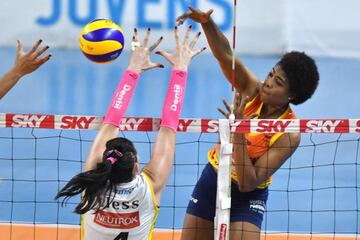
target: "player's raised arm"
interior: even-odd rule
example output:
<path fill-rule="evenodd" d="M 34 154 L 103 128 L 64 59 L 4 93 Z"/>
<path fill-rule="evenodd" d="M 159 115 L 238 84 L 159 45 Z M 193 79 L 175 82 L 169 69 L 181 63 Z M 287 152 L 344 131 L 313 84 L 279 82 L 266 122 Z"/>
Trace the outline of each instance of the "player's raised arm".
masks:
<path fill-rule="evenodd" d="M 161 193 L 166 183 L 172 168 L 174 156 L 175 142 L 175 138 L 178 125 L 179 119 L 183 104 L 186 86 L 187 74 L 187 70 L 192 58 L 202 52 L 205 48 L 197 50 L 193 50 L 193 48 L 201 33 L 198 33 L 190 43 L 189 39 L 191 30 L 191 25 L 187 30 L 184 40 L 180 41 L 177 26 L 174 30 L 176 46 L 175 50 L 172 54 L 162 51 L 156 52 L 163 56 L 172 66 L 172 71 L 168 90 L 164 104 L 162 114 L 161 126 L 155 144 L 150 162 L 141 170 L 148 175 L 152 182 L 156 198 L 159 201 Z"/>
<path fill-rule="evenodd" d="M 22 41 L 18 39 L 18 44 L 16 58 L 15 63 L 11 70 L 4 74 L 0 79 L 0 99 L 5 96 L 6 93 L 25 75 L 33 72 L 50 59 L 51 53 L 45 56 L 41 56 L 47 49 L 48 51 L 49 46 L 45 46 L 41 48 L 39 48 L 43 40 L 38 40 L 28 52 L 24 52 L 23 47 Z"/>
<path fill-rule="evenodd" d="M 196 22 L 200 23 L 205 33 L 208 42 L 212 52 L 215 57 L 218 61 L 221 68 L 226 78 L 231 82 L 232 80 L 232 64 L 233 52 L 228 40 L 216 24 L 211 17 L 213 10 L 211 10 L 204 12 L 198 9 L 193 8 L 189 5 L 189 12 L 185 13 L 177 18 L 177 23 L 181 24 L 188 18 L 189 18 Z M 236 77 L 234 85 L 238 91 L 250 96 L 254 96 L 256 92 L 259 82 L 258 78 L 241 62 L 239 58 L 236 58 L 235 66 L 236 72 Z"/>
<path fill-rule="evenodd" d="M 102 125 L 94 141 L 86 162 L 85 171 L 95 168 L 98 163 L 102 162 L 103 153 L 106 147 L 106 142 L 111 139 L 117 137 L 119 129 L 120 122 L 129 104 L 135 89 L 141 73 L 147 70 L 158 67 L 163 68 L 163 65 L 159 63 L 155 63 L 151 61 L 150 56 L 151 51 L 155 49 L 159 45 L 162 40 L 161 36 L 152 46 L 148 46 L 149 37 L 151 32 L 149 28 L 142 44 L 139 43 L 139 38 L 137 30 L 135 28 L 134 31 L 133 42 L 140 44 L 135 44 L 129 60 L 129 64 L 114 94 L 109 107 L 107 111 Z"/>

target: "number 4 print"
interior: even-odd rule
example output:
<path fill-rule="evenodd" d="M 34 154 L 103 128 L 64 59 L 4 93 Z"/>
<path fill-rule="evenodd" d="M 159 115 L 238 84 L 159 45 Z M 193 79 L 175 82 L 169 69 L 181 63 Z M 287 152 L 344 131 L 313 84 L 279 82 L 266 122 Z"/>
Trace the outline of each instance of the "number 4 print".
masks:
<path fill-rule="evenodd" d="M 129 232 L 122 232 L 113 240 L 127 240 L 128 238 Z"/>

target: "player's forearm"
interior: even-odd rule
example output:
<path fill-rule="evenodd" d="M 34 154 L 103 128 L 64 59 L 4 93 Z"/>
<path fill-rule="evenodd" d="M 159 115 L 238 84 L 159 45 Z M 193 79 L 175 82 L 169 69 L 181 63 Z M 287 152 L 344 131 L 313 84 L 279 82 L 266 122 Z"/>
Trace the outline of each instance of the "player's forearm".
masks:
<path fill-rule="evenodd" d="M 4 97 L 7 92 L 15 85 L 22 76 L 22 75 L 17 72 L 16 69 L 12 69 L 6 73 L 1 79 L 0 77 L 0 99 Z"/>
<path fill-rule="evenodd" d="M 233 140 L 234 148 L 233 158 L 235 171 L 237 175 L 237 179 L 239 188 L 239 190 L 243 192 L 247 192 L 251 191 L 255 189 L 257 185 L 257 176 L 255 168 L 253 164 L 248 155 L 246 144 L 246 140 L 243 134 L 234 134 Z"/>
<path fill-rule="evenodd" d="M 120 125 L 121 119 L 125 113 L 129 105 L 136 87 L 137 83 L 140 78 L 140 72 L 133 70 L 137 68 L 129 66 L 129 67 L 125 72 L 114 93 L 111 101 L 107 111 L 105 115 L 103 123 L 111 124 L 117 127 Z"/>
<path fill-rule="evenodd" d="M 232 55 L 232 50 L 228 40 L 225 35 L 224 35 L 216 24 L 211 18 L 208 22 L 201 24 L 212 52 L 215 57 L 219 62 L 223 62 L 228 60 L 228 57 Z"/>
<path fill-rule="evenodd" d="M 186 87 L 187 77 L 187 66 L 175 65 L 171 73 L 170 82 L 164 103 L 162 113 L 161 127 L 166 127 L 170 128 L 176 132 L 178 126 L 179 120 L 183 105 Z"/>
<path fill-rule="evenodd" d="M 151 178 L 156 196 L 159 200 L 162 191 L 171 172 L 174 158 L 174 152 L 176 139 L 175 138 L 180 116 L 182 109 L 185 93 L 187 77 L 187 66 L 181 70 L 177 69 L 177 68 L 181 67 L 176 64 L 173 69 L 171 74 L 170 81 L 163 107 L 160 128 L 153 151 L 153 154 L 150 161 L 142 170 Z"/>
<path fill-rule="evenodd" d="M 144 171 L 153 181 L 153 185 L 155 193 L 161 193 L 171 172 L 172 167 L 173 163 L 175 148 L 176 137 L 176 133 L 173 129 L 166 127 L 160 127 L 159 133 L 158 133 L 154 147 L 153 152 L 151 159 L 153 159 L 156 161 L 151 161 L 144 167 L 142 171 Z"/>
<path fill-rule="evenodd" d="M 239 59 L 236 59 L 235 64 L 236 72 L 235 79 L 233 79 L 232 63 L 233 59 L 233 52 L 228 40 L 215 23 L 211 18 L 208 22 L 202 24 L 202 27 L 205 33 L 209 45 L 213 54 L 218 61 L 221 68 L 225 76 L 230 83 L 235 86 L 235 88 L 241 93 L 246 87 L 250 80 L 250 76 L 247 68 L 243 65 Z"/>

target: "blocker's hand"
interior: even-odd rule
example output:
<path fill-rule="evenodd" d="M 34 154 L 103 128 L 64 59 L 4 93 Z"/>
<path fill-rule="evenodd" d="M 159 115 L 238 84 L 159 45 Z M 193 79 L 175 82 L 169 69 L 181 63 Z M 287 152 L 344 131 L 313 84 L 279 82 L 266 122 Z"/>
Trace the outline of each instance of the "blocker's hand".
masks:
<path fill-rule="evenodd" d="M 164 67 L 163 65 L 159 63 L 155 63 L 151 61 L 150 56 L 151 52 L 159 45 L 163 38 L 164 37 L 161 37 L 154 43 L 149 47 L 148 46 L 149 39 L 151 31 L 150 27 L 148 29 L 145 36 L 143 43 L 143 44 L 140 43 L 137 29 L 135 27 L 132 42 L 132 52 L 130 57 L 129 64 L 128 68 L 132 70 L 133 71 L 140 73 L 150 69 L 158 67 L 162 68 Z"/>
<path fill-rule="evenodd" d="M 194 39 L 190 42 L 189 41 L 190 33 L 192 28 L 193 27 L 189 26 L 185 35 L 183 42 L 182 43 L 179 39 L 179 35 L 178 28 L 176 27 L 174 28 L 176 47 L 174 52 L 170 54 L 165 51 L 161 51 L 155 52 L 158 54 L 164 57 L 173 67 L 174 68 L 180 70 L 187 70 L 188 67 L 193 57 L 195 57 L 206 49 L 205 47 L 201 49 L 195 50 L 193 50 L 194 47 L 200 36 L 201 32 L 199 32 L 195 35 Z"/>

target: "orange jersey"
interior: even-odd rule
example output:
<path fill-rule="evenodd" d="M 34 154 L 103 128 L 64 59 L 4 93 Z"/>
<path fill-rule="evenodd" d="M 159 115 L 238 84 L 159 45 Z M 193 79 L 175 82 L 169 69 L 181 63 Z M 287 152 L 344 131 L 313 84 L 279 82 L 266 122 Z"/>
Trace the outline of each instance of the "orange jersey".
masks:
<path fill-rule="evenodd" d="M 268 150 L 284 133 L 281 132 L 277 133 L 245 133 L 248 155 L 250 159 L 254 162 L 268 151 Z M 246 105 L 244 111 L 244 116 L 249 116 L 254 113 L 260 114 L 263 104 L 260 98 L 259 93 L 255 98 Z M 218 154 L 219 146 L 217 145 L 208 152 L 208 160 L 211 165 L 216 169 L 218 168 Z M 288 109 L 277 119 L 296 119 L 296 115 L 292 111 L 290 107 L 286 108 Z M 261 184 L 256 188 L 262 189 L 265 188 L 271 184 L 272 179 L 271 177 Z M 237 176 L 235 171 L 233 167 L 231 174 L 232 180 L 237 183 Z"/>

